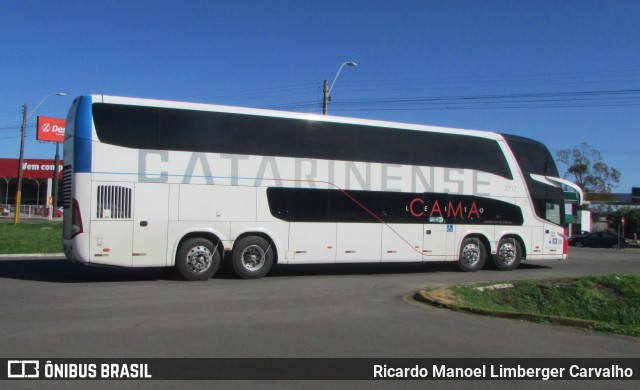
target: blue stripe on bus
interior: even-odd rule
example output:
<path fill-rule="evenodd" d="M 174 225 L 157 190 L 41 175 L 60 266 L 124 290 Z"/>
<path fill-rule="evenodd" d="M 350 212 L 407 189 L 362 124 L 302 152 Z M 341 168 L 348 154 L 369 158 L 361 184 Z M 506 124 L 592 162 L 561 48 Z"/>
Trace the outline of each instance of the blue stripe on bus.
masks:
<path fill-rule="evenodd" d="M 75 136 L 74 153 L 74 172 L 91 172 L 92 164 L 92 98 L 89 96 L 81 96 L 76 112 L 74 138 Z"/>

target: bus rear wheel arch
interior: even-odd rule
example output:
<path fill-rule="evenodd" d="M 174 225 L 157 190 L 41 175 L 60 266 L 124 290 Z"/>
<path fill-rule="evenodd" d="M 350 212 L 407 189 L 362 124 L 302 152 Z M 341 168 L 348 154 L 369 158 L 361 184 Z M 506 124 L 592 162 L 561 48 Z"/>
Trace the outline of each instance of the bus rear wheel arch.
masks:
<path fill-rule="evenodd" d="M 459 257 L 456 264 L 461 271 L 470 272 L 474 272 L 483 268 L 487 255 L 486 245 L 483 239 L 478 236 L 468 236 L 461 242 Z"/>
<path fill-rule="evenodd" d="M 193 281 L 201 281 L 210 279 L 220 268 L 222 257 L 219 246 L 210 239 L 203 237 L 193 237 L 187 239 L 180 244 L 176 258 L 176 267 L 178 271 L 185 279 Z"/>
<path fill-rule="evenodd" d="M 513 236 L 508 236 L 503 238 L 499 241 L 495 255 L 492 256 L 494 265 L 500 270 L 507 271 L 516 269 L 519 265 L 523 257 L 523 245 L 517 237 Z"/>
<path fill-rule="evenodd" d="M 237 276 L 244 279 L 252 279 L 261 278 L 268 274 L 274 263 L 275 255 L 272 241 L 261 236 L 255 235 L 247 235 L 236 240 L 233 247 L 231 263 L 233 269 Z"/>

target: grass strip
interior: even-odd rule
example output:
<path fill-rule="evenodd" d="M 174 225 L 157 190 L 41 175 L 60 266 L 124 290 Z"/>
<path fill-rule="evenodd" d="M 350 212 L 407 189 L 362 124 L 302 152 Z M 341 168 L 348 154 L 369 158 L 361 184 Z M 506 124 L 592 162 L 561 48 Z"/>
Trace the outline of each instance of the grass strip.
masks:
<path fill-rule="evenodd" d="M 543 322 L 587 328 L 603 332 L 640 337 L 640 275 L 605 275 L 579 278 L 536 280 L 513 282 L 500 288 L 486 288 L 498 283 L 457 286 L 422 290 L 414 297 L 420 301 L 456 310 L 481 314 Z"/>
<path fill-rule="evenodd" d="M 39 222 L 27 222 L 16 225 L 4 222 L 0 224 L 0 254 L 37 254 L 60 253 L 63 251 L 62 246 L 62 227 L 60 222 L 37 221 Z"/>

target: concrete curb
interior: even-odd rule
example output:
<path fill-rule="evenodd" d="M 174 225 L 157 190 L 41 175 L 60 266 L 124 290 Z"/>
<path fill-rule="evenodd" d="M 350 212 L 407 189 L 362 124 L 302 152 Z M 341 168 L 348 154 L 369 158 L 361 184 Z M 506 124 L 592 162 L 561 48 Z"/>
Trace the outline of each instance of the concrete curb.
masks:
<path fill-rule="evenodd" d="M 449 290 L 446 288 L 440 288 L 431 290 L 420 290 L 413 295 L 413 299 L 419 302 L 426 303 L 438 307 L 446 308 L 451 310 L 496 317 L 514 319 L 518 319 L 532 321 L 545 321 L 555 323 L 562 325 L 570 326 L 588 329 L 593 329 L 597 326 L 597 321 L 586 320 L 573 318 L 534 314 L 530 313 L 516 312 L 512 312 L 490 309 L 485 309 L 454 304 L 444 301 L 433 293 L 435 291 Z"/>

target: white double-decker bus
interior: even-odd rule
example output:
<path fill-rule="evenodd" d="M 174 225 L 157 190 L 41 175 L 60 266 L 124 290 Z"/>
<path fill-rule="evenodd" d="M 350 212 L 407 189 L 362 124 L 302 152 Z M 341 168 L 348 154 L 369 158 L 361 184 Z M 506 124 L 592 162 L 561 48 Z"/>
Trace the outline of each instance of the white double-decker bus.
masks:
<path fill-rule="evenodd" d="M 276 264 L 455 261 L 463 271 L 477 271 L 488 257 L 501 270 L 514 270 L 522 260 L 563 259 L 567 257 L 567 237 L 563 226 L 564 208 L 563 183 L 581 192 L 578 187 L 560 178 L 555 164 L 546 146 L 530 139 L 496 133 L 267 110 L 96 95 L 78 97 L 69 111 L 64 146 L 64 249 L 68 259 L 83 263 L 130 267 L 176 267 L 187 280 L 206 280 L 216 273 L 225 257 L 241 278 L 260 278 Z"/>

